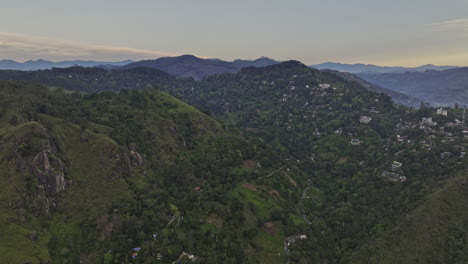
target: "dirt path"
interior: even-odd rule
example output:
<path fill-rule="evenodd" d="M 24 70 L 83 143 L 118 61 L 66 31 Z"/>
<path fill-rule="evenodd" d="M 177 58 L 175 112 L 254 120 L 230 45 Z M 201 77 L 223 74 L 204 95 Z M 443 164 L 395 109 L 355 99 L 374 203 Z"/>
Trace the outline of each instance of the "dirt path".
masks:
<path fill-rule="evenodd" d="M 184 252 L 182 252 L 182 253 L 177 260 L 173 261 L 172 264 L 175 264 L 185 256 L 188 256 L 188 254 Z"/>
<path fill-rule="evenodd" d="M 308 182 L 308 186 L 302 191 L 300 200 L 299 205 L 302 215 L 303 220 L 310 225 L 311 224 L 312 224 L 307 218 L 305 211 L 302 204 L 303 204 L 303 200 L 307 198 L 307 192 L 311 187 L 311 186 Z M 285 264 L 289 264 L 291 261 L 289 257 L 289 246 L 288 244 L 290 240 L 294 239 L 298 239 L 300 237 L 297 235 L 293 236 L 291 236 L 285 239 L 284 242 L 284 247 L 285 253 L 287 257 Z"/>
<path fill-rule="evenodd" d="M 170 220 L 166 226 L 167 227 L 178 218 L 179 220 L 179 224 L 180 222 L 180 213 L 179 211 L 178 216 L 177 215 L 173 215 Z"/>
<path fill-rule="evenodd" d="M 307 188 L 304 189 L 302 193 L 300 202 L 299 203 L 299 207 L 301 208 L 302 216 L 303 220 L 309 224 L 313 224 L 307 219 L 305 211 L 302 205 L 303 201 L 307 196 L 307 192 L 311 187 L 310 183 Z"/>
<path fill-rule="evenodd" d="M 271 176 L 277 172 L 284 168 L 284 166 L 281 167 L 275 171 L 271 173 L 266 176 L 263 177 L 267 178 Z"/>

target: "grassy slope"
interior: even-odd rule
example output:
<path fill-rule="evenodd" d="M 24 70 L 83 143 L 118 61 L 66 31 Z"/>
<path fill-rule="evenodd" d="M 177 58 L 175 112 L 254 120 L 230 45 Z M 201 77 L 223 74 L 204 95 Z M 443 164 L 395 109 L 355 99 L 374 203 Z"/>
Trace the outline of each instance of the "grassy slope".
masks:
<path fill-rule="evenodd" d="M 244 214 L 247 220 L 246 223 L 251 228 L 257 228 L 257 220 L 263 221 L 271 218 L 271 212 L 279 208 L 282 202 L 276 200 L 270 195 L 260 191 L 261 190 L 256 190 L 246 189 L 245 184 L 238 186 L 229 194 L 236 198 L 245 205 Z M 272 233 L 266 232 L 263 228 L 259 231 L 256 242 L 262 247 L 262 252 L 255 256 L 255 262 L 260 260 L 265 263 L 284 263 L 286 257 L 283 248 L 283 240 L 285 237 L 282 228 L 283 228 L 280 222 L 274 221 L 274 227 L 275 231 Z M 253 205 L 249 207 L 249 203 Z"/>
<path fill-rule="evenodd" d="M 36 218 L 26 219 L 27 223 L 21 223 L 19 212 L 14 210 L 10 209 L 10 203 L 21 199 L 21 194 L 24 190 L 25 182 L 23 177 L 15 177 L 8 163 L 5 158 L 9 153 L 12 146 L 11 142 L 1 139 L 15 135 L 24 135 L 40 126 L 36 123 L 30 122 L 17 127 L 13 127 L 8 125 L 4 122 L 5 118 L 1 118 L 0 123 L 0 159 L 0 237 L 3 241 L 9 241 L 0 247 L 0 254 L 1 258 L 4 263 L 12 263 L 13 260 L 16 263 L 39 263 L 49 261 L 49 253 L 47 249 L 47 245 L 50 240 L 50 233 L 41 229 L 40 221 Z M 34 234 L 37 234 L 37 239 L 34 243 L 30 237 Z M 11 114 L 3 116 L 10 118 Z"/>
<path fill-rule="evenodd" d="M 101 150 L 110 146 L 116 147 L 116 143 L 105 134 L 97 134 L 85 131 L 89 140 L 87 144 L 80 143 L 80 136 L 83 132 L 78 126 L 54 117 L 41 115 L 41 123 L 30 122 L 15 126 L 8 126 L 6 122 L 2 122 L 2 134 L 3 142 L 2 149 L 6 150 L 12 148 L 12 144 L 18 137 L 34 137 L 33 131 L 47 129 L 48 133 L 55 138 L 59 146 L 70 162 L 67 178 L 73 180 L 73 184 L 67 190 L 64 200 L 59 204 L 65 205 L 59 209 L 58 213 L 53 215 L 48 229 L 41 225 L 41 219 L 33 217 L 25 224 L 18 224 L 18 216 L 8 207 L 8 201 L 21 200 L 21 194 L 25 192 L 25 184 L 23 176 L 10 171 L 11 165 L 6 162 L 5 156 L 10 152 L 2 151 L 0 158 L 2 162 L 0 172 L 2 184 L 0 184 L 0 200 L 2 204 L 0 212 L 2 218 L 3 226 L 1 230 L 3 238 L 8 238 L 8 244 L 4 247 L 0 247 L 0 254 L 5 261 L 13 261 L 20 263 L 27 261 L 34 263 L 47 262 L 55 252 L 48 252 L 48 245 L 52 235 L 59 244 L 67 245 L 64 239 L 79 235 L 80 231 L 80 225 L 92 218 L 96 218 L 109 204 L 130 195 L 128 187 L 122 178 L 113 181 L 109 180 L 109 164 L 104 164 L 103 160 L 99 158 Z M 28 237 L 33 233 L 38 233 L 38 239 L 34 241 Z"/>
<path fill-rule="evenodd" d="M 83 263 L 93 263 L 92 253 L 97 257 L 117 243 L 114 236 L 101 239 L 101 230 L 96 227 L 98 219 L 111 218 L 114 205 L 135 200 L 134 189 L 141 190 L 157 181 L 160 186 L 164 176 L 160 175 L 165 167 L 173 166 L 174 158 L 207 155 L 216 144 L 211 141 L 228 139 L 232 136 L 222 129 L 222 125 L 210 117 L 202 114 L 192 107 L 164 93 L 158 93 L 152 104 L 159 110 L 144 113 L 141 109 L 128 108 L 137 123 L 144 124 L 143 131 L 152 131 L 156 136 L 150 141 L 140 139 L 153 149 L 150 155 L 144 156 L 147 167 L 145 173 L 137 173 L 129 180 L 115 172 L 117 161 L 112 154 L 118 153 L 121 147 L 111 136 L 115 128 L 103 124 L 112 117 L 112 107 L 101 114 L 97 123 L 89 122 L 80 126 L 64 119 L 45 114 L 37 114 L 36 121 L 24 122 L 23 117 L 15 107 L 0 109 L 0 225 L 0 262 L 13 263 L 46 263 L 73 262 L 84 258 Z M 26 178 L 32 178 L 27 169 L 23 174 L 13 171 L 11 153 L 18 141 L 25 138 L 36 139 L 42 133 L 57 145 L 59 158 L 65 163 L 65 178 L 68 182 L 65 192 L 59 194 L 58 207 L 48 216 L 36 216 L 26 212 L 26 221 L 20 221 L 20 217 L 8 202 L 20 200 L 28 193 Z M 248 219 L 238 230 L 257 228 L 257 219 L 264 221 L 271 221 L 271 211 L 282 210 L 280 206 L 284 201 L 264 192 L 255 192 L 239 186 L 230 192 L 235 199 L 239 199 L 246 209 L 249 201 L 254 204 L 255 212 L 245 209 Z M 248 260 L 253 263 L 268 259 L 270 263 L 282 263 L 285 258 L 282 246 L 285 233 L 281 222 L 275 221 L 275 233 L 271 234 L 262 229 L 254 238 L 259 246 L 254 251 L 247 240 L 244 244 Z M 216 233 L 226 220 L 213 215 L 192 215 L 196 219 L 210 219 L 199 227 L 204 233 L 209 230 Z M 193 149 L 190 153 L 183 145 L 188 138 L 187 144 L 192 144 Z M 246 173 L 244 168 L 232 169 L 241 174 Z M 284 176 L 274 181 L 289 183 Z M 12 116 L 17 116 L 18 124 L 12 125 Z M 178 236 L 184 236 L 182 229 L 177 231 Z M 28 161 L 37 153 L 33 153 L 24 161 Z"/>
<path fill-rule="evenodd" d="M 16 111 L 11 110 L 1 114 L 0 122 L 0 180 L 0 219 L 1 223 L 0 236 L 7 243 L 0 247 L 0 259 L 9 263 L 42 263 L 52 261 L 59 261 L 70 248 L 76 247 L 75 243 L 82 232 L 83 225 L 94 224 L 97 218 L 106 214 L 108 209 L 111 205 L 126 199 L 132 199 L 132 194 L 124 178 L 112 176 L 112 169 L 117 161 L 102 153 L 116 151 L 119 146 L 109 135 L 113 128 L 89 122 L 85 130 L 74 124 L 62 119 L 42 114 L 39 115 L 40 122 L 27 122 L 13 126 L 8 121 L 13 116 L 21 117 Z M 22 138 L 34 138 L 43 130 L 47 131 L 48 135 L 55 140 L 63 157 L 67 162 L 66 179 L 73 181 L 67 188 L 56 212 L 47 219 L 43 219 L 27 214 L 25 223 L 20 223 L 20 216 L 9 206 L 10 202 L 20 200 L 27 192 L 25 178 L 28 172 L 23 175 L 13 171 L 11 162 L 8 157 L 17 139 Z M 198 112 L 193 108 L 166 94 L 161 93 L 159 99 L 161 104 L 165 103 L 171 106 L 167 111 L 169 115 L 177 115 L 183 113 L 187 113 L 202 123 L 215 123 L 209 128 L 215 127 L 219 129 L 220 125 L 207 117 L 197 117 Z M 169 119 L 158 117 L 149 129 L 158 130 L 164 130 L 162 124 L 167 123 Z M 171 136 L 166 133 L 161 140 L 167 144 L 175 139 L 164 139 Z M 85 136 L 89 141 L 85 143 L 80 141 L 81 136 Z M 31 234 L 37 234 L 37 239 L 31 239 Z"/>
<path fill-rule="evenodd" d="M 468 171 L 451 179 L 427 198 L 423 205 L 411 213 L 394 229 L 389 231 L 380 238 L 357 251 L 352 257 L 352 263 L 377 263 L 382 264 L 403 263 L 468 263 L 468 247 L 466 242 L 468 238 Z"/>
<path fill-rule="evenodd" d="M 99 133 L 93 133 L 89 129 L 82 131 L 78 126 L 64 122 L 60 119 L 48 116 L 42 116 L 42 121 L 53 134 L 64 152 L 67 153 L 67 158 L 71 161 L 71 165 L 68 169 L 67 177 L 73 181 L 66 191 L 66 194 L 61 202 L 62 205 L 50 221 L 50 231 L 53 235 L 54 240 L 51 247 L 51 256 L 64 255 L 60 252 L 66 252 L 69 248 L 73 247 L 75 242 L 73 238 L 80 235 L 82 225 L 94 221 L 100 216 L 107 214 L 107 209 L 113 204 L 125 199 L 131 199 L 131 192 L 127 184 L 123 178 L 119 177 L 113 177 L 111 168 L 115 165 L 116 161 L 105 156 L 100 152 L 110 149 L 114 150 L 118 147 L 117 143 L 105 134 Z M 80 135 L 85 135 L 90 142 L 86 143 L 80 142 Z M 91 123 L 91 127 L 96 126 Z"/>

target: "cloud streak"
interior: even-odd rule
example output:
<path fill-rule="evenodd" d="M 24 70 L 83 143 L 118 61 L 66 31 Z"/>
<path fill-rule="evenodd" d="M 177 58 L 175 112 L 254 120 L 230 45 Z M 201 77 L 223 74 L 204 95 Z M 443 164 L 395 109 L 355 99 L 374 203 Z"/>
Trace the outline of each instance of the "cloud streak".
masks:
<path fill-rule="evenodd" d="M 170 53 L 124 47 L 101 45 L 97 45 L 79 42 L 62 40 L 58 40 L 28 35 L 13 33 L 0 32 L 0 59 L 12 59 L 22 61 L 32 59 L 44 59 L 56 61 L 63 60 L 72 60 L 77 59 L 94 60 L 115 61 L 129 59 L 138 60 L 145 59 L 149 59 L 167 56 L 174 56 L 179 55 Z"/>
<path fill-rule="evenodd" d="M 464 19 L 459 19 L 444 21 L 432 23 L 430 24 L 431 28 L 437 31 L 468 31 L 468 18 L 462 18 Z"/>

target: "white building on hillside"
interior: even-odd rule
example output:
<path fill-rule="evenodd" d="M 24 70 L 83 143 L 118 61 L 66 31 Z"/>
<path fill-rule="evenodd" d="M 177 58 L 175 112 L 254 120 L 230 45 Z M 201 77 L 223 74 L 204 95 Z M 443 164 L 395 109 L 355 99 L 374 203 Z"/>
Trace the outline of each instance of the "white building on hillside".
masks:
<path fill-rule="evenodd" d="M 438 108 L 437 110 L 437 114 L 441 115 L 446 116 L 448 115 L 448 111 L 443 109 L 444 108 Z"/>

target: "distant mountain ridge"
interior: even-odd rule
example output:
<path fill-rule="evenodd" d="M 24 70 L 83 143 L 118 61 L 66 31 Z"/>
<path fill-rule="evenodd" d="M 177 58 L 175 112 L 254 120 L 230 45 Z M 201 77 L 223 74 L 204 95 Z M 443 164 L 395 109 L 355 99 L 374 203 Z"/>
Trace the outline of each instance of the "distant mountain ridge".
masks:
<path fill-rule="evenodd" d="M 227 72 L 237 72 L 242 68 L 251 66 L 262 67 L 276 64 L 279 62 L 265 57 L 254 60 L 235 60 L 231 62 L 225 61 L 218 59 L 204 59 L 191 55 L 181 55 L 183 56 L 171 57 L 164 57 L 153 60 L 145 60 L 132 63 L 119 68 L 123 69 L 127 69 L 139 67 L 146 67 L 153 68 L 167 72 L 178 77 L 190 77 L 198 80 L 210 75 L 219 74 Z"/>
<path fill-rule="evenodd" d="M 56 68 L 63 68 L 75 66 L 90 67 L 94 67 L 103 65 L 116 66 L 121 66 L 134 62 L 131 60 L 127 60 L 115 62 L 91 61 L 81 60 L 77 60 L 54 62 L 40 59 L 38 60 L 29 60 L 23 63 L 12 60 L 0 60 L 0 70 L 38 70 Z"/>
<path fill-rule="evenodd" d="M 385 73 L 408 72 L 422 72 L 428 70 L 432 70 L 439 71 L 456 68 L 459 68 L 459 66 L 438 66 L 430 64 L 424 65 L 417 67 L 402 67 L 398 66 L 394 67 L 373 65 L 371 64 L 360 64 L 362 63 L 354 64 L 346 64 L 330 62 L 319 64 L 309 66 L 320 70 L 325 69 L 335 70 L 337 71 L 353 73 Z"/>
<path fill-rule="evenodd" d="M 135 66 L 128 69 L 124 67 L 114 66 L 110 67 L 99 66 L 101 67 L 79 67 L 57 68 L 49 70 L 28 71 L 10 70 L 0 70 L 0 80 L 18 80 L 39 83 L 50 86 L 90 92 L 109 90 L 117 91 L 121 89 L 151 87 L 159 87 L 164 90 L 171 89 L 178 86 L 193 86 L 198 82 L 189 78 L 177 77 L 172 70 L 172 74 L 154 67 Z M 331 70 L 321 70 L 321 72 L 332 74 L 349 82 L 355 83 L 371 91 L 388 94 L 397 103 L 412 107 L 417 108 L 421 105 L 421 100 L 403 93 L 381 87 L 371 83 L 355 75 L 350 73 Z M 283 62 L 263 67 L 260 65 L 270 63 L 268 58 L 262 58 L 254 61 L 238 60 L 232 62 L 242 69 L 236 72 L 245 72 L 269 70 L 276 68 L 282 68 L 283 70 L 290 71 L 290 67 L 294 69 L 311 69 L 300 62 L 291 61 Z M 241 67 L 250 64 L 255 64 L 256 66 Z M 222 61 L 217 61 L 221 65 L 227 65 Z M 181 58 L 168 58 L 168 60 L 176 60 Z"/>
<path fill-rule="evenodd" d="M 460 105 L 468 105 L 467 88 L 466 68 L 457 68 L 442 70 L 453 66 L 439 66 L 427 65 L 414 68 L 394 67 L 382 67 L 374 65 L 357 64 L 353 65 L 334 63 L 323 63 L 315 68 L 326 68 L 320 71 L 327 71 L 349 81 L 357 83 L 369 90 L 390 95 L 395 102 L 416 108 L 424 101 L 436 106 L 453 106 L 456 102 Z M 126 61 L 112 63 L 92 61 L 74 61 L 52 62 L 42 60 L 30 61 L 19 63 L 12 60 L 6 60 L 0 61 L 0 70 L 5 69 L 31 70 L 35 69 L 66 68 L 70 66 L 93 67 L 109 70 L 136 70 L 140 68 L 151 68 L 151 75 L 164 76 L 165 74 L 157 73 L 152 71 L 160 71 L 179 78 L 192 78 L 196 80 L 200 80 L 208 76 L 225 73 L 235 73 L 244 68 L 254 67 L 261 68 L 282 63 L 266 57 L 262 57 L 254 60 L 242 60 L 226 61 L 218 59 L 205 59 L 190 55 L 183 55 L 174 57 L 164 57 L 153 60 L 145 60 L 136 62 Z M 22 72 L 1 72 L 0 79 L 17 80 L 22 78 Z M 48 72 L 35 73 L 27 78 L 47 80 Z M 102 83 L 96 83 L 95 85 L 105 89 Z M 99 73 L 105 75 L 106 71 Z M 382 73 L 379 71 L 392 71 Z"/>
<path fill-rule="evenodd" d="M 422 100 L 430 103 L 436 106 L 452 106 L 456 103 L 462 106 L 468 106 L 468 67 L 463 68 L 458 68 L 441 71 L 410 72 L 402 73 L 385 73 L 381 74 L 371 73 L 361 73 L 357 75 L 367 81 L 382 87 L 396 91 Z"/>

